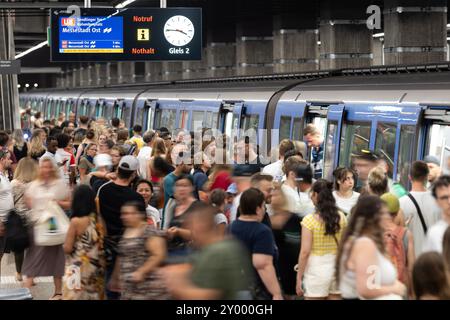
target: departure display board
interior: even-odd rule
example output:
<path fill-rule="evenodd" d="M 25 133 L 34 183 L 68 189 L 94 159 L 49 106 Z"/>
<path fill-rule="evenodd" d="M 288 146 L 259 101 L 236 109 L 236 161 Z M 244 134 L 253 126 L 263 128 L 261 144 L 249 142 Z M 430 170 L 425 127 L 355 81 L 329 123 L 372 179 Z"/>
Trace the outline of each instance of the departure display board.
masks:
<path fill-rule="evenodd" d="M 51 60 L 55 62 L 65 62 L 80 61 L 84 62 L 107 61 L 172 61 L 201 60 L 202 36 L 201 8 L 130 8 L 120 9 L 98 8 L 81 9 L 80 16 L 74 16 L 62 10 L 51 10 Z"/>

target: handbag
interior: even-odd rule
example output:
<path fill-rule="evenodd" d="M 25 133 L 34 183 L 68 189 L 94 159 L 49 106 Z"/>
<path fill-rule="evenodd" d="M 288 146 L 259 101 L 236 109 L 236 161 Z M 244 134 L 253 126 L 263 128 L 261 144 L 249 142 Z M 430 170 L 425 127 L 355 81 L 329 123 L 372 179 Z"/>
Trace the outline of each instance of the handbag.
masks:
<path fill-rule="evenodd" d="M 13 209 L 8 215 L 7 220 L 5 224 L 6 230 L 5 234 L 6 252 L 12 251 L 13 252 L 22 252 L 29 247 L 30 243 L 29 237 L 28 230 L 25 220 Z"/>
<path fill-rule="evenodd" d="M 50 201 L 45 209 L 42 213 L 38 221 L 34 227 L 34 241 L 37 246 L 53 246 L 60 245 L 64 244 L 66 236 L 69 226 L 70 222 L 67 216 L 63 210 L 54 201 Z"/>

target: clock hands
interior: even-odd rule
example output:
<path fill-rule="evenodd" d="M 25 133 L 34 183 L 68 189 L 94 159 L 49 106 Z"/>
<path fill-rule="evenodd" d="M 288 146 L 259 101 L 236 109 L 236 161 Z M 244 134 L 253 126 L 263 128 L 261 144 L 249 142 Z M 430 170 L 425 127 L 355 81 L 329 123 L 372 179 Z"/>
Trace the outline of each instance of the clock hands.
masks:
<path fill-rule="evenodd" d="M 187 35 L 187 33 L 181 30 L 177 29 L 166 29 L 167 32 L 172 31 L 183 33 L 185 35 Z"/>

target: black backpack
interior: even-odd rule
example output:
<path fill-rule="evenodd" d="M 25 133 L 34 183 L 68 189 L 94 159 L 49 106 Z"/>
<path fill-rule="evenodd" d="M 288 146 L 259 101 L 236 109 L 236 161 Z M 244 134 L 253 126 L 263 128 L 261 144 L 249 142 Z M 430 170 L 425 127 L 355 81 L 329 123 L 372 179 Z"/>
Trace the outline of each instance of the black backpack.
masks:
<path fill-rule="evenodd" d="M 14 252 L 21 252 L 30 246 L 30 242 L 28 228 L 23 218 L 13 209 L 8 215 L 5 224 L 5 236 L 6 250 Z"/>

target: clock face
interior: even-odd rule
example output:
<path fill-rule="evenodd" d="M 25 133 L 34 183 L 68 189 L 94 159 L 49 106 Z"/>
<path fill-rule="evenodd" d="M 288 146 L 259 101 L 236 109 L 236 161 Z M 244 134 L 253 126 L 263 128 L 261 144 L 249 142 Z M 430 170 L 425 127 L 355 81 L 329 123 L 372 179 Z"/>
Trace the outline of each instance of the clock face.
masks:
<path fill-rule="evenodd" d="M 167 41 L 171 44 L 175 46 L 184 46 L 188 44 L 193 39 L 194 35 L 194 26 L 192 22 L 185 16 L 177 15 L 169 18 L 165 24 L 164 29 L 164 35 Z"/>

